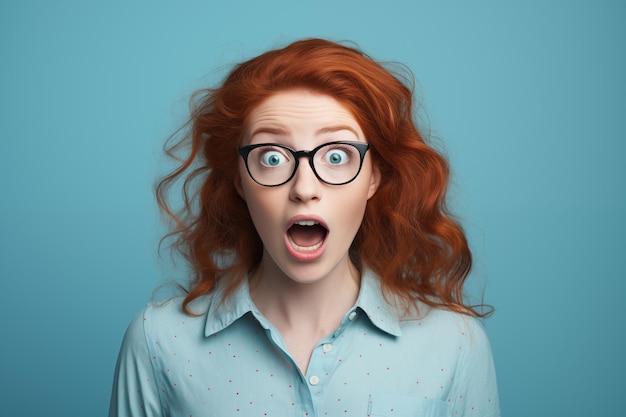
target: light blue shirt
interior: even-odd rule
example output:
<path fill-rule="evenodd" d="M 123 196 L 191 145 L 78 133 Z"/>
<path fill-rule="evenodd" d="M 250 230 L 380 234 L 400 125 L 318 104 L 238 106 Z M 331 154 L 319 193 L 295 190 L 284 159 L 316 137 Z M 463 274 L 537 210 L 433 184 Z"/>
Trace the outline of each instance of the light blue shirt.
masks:
<path fill-rule="evenodd" d="M 338 329 L 320 341 L 313 352 L 306 375 L 302 374 L 291 357 L 279 332 L 260 312 L 251 300 L 247 283 L 242 284 L 226 302 L 221 303 L 220 289 L 193 302 L 192 309 L 202 315 L 192 318 L 181 311 L 180 297 L 158 306 L 151 304 L 132 321 L 124 338 L 116 370 L 109 416 L 259 417 L 354 416 L 437 417 L 460 416 L 493 417 L 500 415 L 494 367 L 490 347 L 483 328 L 476 319 L 439 309 L 422 310 L 421 318 L 403 319 L 402 311 L 390 306 L 382 295 L 378 278 L 367 270 L 363 275 L 360 292 L 355 306 L 346 313 Z"/>

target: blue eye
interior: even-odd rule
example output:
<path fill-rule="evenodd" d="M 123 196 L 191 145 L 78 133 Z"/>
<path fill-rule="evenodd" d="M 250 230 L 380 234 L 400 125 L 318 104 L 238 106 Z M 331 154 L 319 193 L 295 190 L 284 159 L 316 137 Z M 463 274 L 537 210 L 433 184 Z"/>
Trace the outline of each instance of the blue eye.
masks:
<path fill-rule="evenodd" d="M 333 149 L 326 153 L 325 158 L 327 162 L 333 165 L 338 165 L 347 163 L 349 158 L 347 153 L 341 149 Z"/>
<path fill-rule="evenodd" d="M 280 165 L 286 162 L 285 156 L 279 152 L 275 151 L 268 151 L 262 154 L 261 159 L 262 164 L 271 167 L 275 167 Z"/>

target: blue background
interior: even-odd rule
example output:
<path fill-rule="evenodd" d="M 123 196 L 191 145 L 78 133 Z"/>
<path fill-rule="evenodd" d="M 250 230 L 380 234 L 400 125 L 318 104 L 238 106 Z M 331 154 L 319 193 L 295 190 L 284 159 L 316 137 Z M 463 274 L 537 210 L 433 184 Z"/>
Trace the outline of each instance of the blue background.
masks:
<path fill-rule="evenodd" d="M 106 415 L 117 349 L 130 318 L 150 299 L 152 290 L 167 278 L 176 277 L 166 257 L 160 263 L 155 252 L 162 229 L 151 191 L 154 179 L 168 168 L 160 150 L 164 139 L 185 119 L 188 97 L 195 89 L 215 84 L 232 64 L 304 36 L 353 40 L 375 59 L 402 61 L 416 73 L 425 129 L 444 143 L 455 173 L 449 200 L 467 228 L 477 260 L 472 287 L 486 286 L 486 301 L 496 306 L 496 314 L 486 322 L 497 364 L 502 407 L 507 417 L 618 415 L 623 412 L 626 366 L 624 355 L 625 241 L 626 119 L 626 3 L 617 1 L 436 2 L 406 1 L 230 1 L 0 1 L 0 371 L 0 416 L 65 416 Z"/>

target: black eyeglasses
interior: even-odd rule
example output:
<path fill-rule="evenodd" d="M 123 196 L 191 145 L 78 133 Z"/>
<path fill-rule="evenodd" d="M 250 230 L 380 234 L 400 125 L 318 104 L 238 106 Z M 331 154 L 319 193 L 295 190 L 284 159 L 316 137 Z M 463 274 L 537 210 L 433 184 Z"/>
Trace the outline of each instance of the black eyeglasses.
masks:
<path fill-rule="evenodd" d="M 323 144 L 310 151 L 296 151 L 284 145 L 267 143 L 244 146 L 239 148 L 239 154 L 243 159 L 250 177 L 258 184 L 269 187 L 280 186 L 290 181 L 294 176 L 298 168 L 300 158 L 306 157 L 314 173 L 319 180 L 329 185 L 342 185 L 352 182 L 360 172 L 366 152 L 369 148 L 369 144 L 361 142 L 352 142 L 342 141 Z"/>

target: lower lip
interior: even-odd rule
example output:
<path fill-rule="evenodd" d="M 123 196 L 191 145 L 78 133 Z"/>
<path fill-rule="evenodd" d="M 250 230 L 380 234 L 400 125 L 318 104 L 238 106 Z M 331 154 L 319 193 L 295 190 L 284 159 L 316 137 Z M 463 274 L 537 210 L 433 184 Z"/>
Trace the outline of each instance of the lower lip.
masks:
<path fill-rule="evenodd" d="M 285 235 L 285 241 L 287 249 L 291 257 L 298 261 L 303 262 L 311 262 L 316 261 L 322 257 L 326 249 L 327 238 L 328 236 L 328 231 L 321 246 L 314 250 L 299 250 L 294 247 L 287 233 Z"/>

